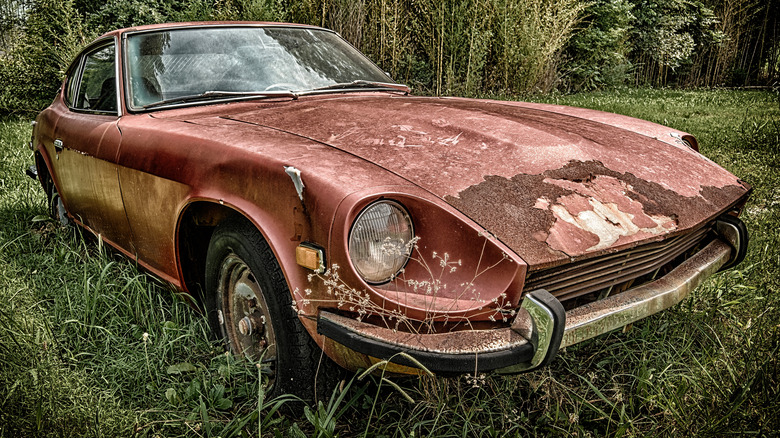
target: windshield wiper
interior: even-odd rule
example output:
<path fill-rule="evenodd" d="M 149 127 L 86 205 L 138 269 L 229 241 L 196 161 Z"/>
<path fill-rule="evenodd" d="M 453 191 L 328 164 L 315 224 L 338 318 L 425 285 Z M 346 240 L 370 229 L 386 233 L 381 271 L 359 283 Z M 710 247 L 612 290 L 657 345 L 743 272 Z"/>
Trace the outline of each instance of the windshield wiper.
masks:
<path fill-rule="evenodd" d="M 374 89 L 388 89 L 396 91 L 400 91 L 408 94 L 410 92 L 410 88 L 402 84 L 380 82 L 361 80 L 355 80 L 355 81 L 343 83 L 339 83 L 311 89 L 303 91 L 299 94 L 306 94 L 311 92 L 315 92 L 331 90 L 358 89 L 365 89 L 369 88 Z"/>
<path fill-rule="evenodd" d="M 223 98 L 238 97 L 269 98 L 284 97 L 289 97 L 294 100 L 298 98 L 297 94 L 290 91 L 258 92 L 247 92 L 225 91 L 219 91 L 214 90 L 196 94 L 183 96 L 167 99 L 142 106 L 143 110 L 175 103 L 189 102 L 203 100 L 207 100 Z"/>

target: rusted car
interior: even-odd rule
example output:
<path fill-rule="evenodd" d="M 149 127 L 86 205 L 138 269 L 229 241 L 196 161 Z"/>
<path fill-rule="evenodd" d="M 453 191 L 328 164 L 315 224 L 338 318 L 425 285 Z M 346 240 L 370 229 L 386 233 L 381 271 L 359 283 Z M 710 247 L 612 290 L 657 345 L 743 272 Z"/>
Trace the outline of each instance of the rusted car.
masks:
<path fill-rule="evenodd" d="M 36 163 L 29 173 L 41 181 L 54 214 L 88 230 L 154 274 L 200 301 L 215 331 L 233 352 L 265 363 L 274 391 L 311 396 L 316 378 L 333 362 L 352 371 L 389 358 L 392 373 L 417 373 L 422 366 L 436 373 L 515 373 L 546 365 L 562 348 L 631 323 L 677 303 L 712 273 L 738 264 L 745 255 L 748 233 L 738 217 L 751 189 L 747 184 L 698 153 L 697 139 L 684 132 L 628 117 L 578 108 L 530 103 L 414 96 L 331 30 L 308 26 L 267 23 L 181 23 L 122 29 L 102 35 L 75 59 L 54 102 L 36 118 L 31 145 Z"/>

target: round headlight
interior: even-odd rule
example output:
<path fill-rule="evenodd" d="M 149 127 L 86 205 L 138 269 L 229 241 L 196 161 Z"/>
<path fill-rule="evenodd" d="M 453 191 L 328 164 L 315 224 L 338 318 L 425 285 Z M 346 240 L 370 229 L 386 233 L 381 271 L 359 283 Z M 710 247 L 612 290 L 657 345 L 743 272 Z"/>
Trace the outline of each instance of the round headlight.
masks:
<path fill-rule="evenodd" d="M 354 267 L 365 281 L 372 284 L 379 284 L 388 282 L 404 267 L 409 258 L 411 250 L 410 242 L 414 237 L 412 221 L 409 215 L 399 203 L 392 201 L 378 201 L 365 208 L 359 215 L 355 221 L 350 232 L 348 245 L 350 258 Z"/>

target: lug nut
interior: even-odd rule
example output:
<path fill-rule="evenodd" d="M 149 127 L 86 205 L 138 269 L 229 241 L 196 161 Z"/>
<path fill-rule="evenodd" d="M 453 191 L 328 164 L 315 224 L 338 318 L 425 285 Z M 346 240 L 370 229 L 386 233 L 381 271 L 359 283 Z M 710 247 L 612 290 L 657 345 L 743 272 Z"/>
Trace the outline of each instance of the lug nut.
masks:
<path fill-rule="evenodd" d="M 250 315 L 246 316 L 239 321 L 237 325 L 238 330 L 242 335 L 246 336 L 250 336 L 256 332 L 261 333 L 264 331 L 264 327 L 265 319 L 263 315 L 257 313 L 253 313 Z"/>
<path fill-rule="evenodd" d="M 241 334 L 246 336 L 251 334 L 252 329 L 250 317 L 245 317 L 239 321 L 238 324 L 238 329 Z"/>

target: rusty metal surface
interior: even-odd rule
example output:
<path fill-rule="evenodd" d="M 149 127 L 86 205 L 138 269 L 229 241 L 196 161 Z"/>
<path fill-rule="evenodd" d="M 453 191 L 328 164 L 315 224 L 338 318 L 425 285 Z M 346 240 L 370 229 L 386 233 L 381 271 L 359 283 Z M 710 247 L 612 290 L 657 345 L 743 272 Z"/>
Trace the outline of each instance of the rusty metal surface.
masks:
<path fill-rule="evenodd" d="M 515 107 L 547 111 L 606 124 L 639 134 L 668 144 L 672 146 L 686 150 L 688 146 L 680 140 L 685 139 L 690 142 L 696 143 L 696 139 L 689 134 L 663 125 L 623 115 L 596 110 L 569 106 L 518 101 L 493 101 L 495 103 Z"/>
<path fill-rule="evenodd" d="M 631 280 L 659 269 L 703 240 L 710 229 L 706 227 L 696 231 L 659 242 L 647 244 L 623 251 L 584 261 L 541 271 L 534 271 L 526 278 L 525 289 L 530 291 L 540 288 L 548 291 L 562 301 L 594 291 L 599 290 Z"/>
<path fill-rule="evenodd" d="M 687 148 L 671 146 L 643 135 L 604 123 L 539 109 L 521 108 L 484 101 L 394 96 L 356 96 L 352 95 L 293 102 L 265 110 L 260 106 L 256 112 L 234 115 L 230 118 L 295 133 L 342 149 L 401 174 L 440 196 L 456 196 L 465 189 L 482 182 L 485 176 L 493 175 L 509 178 L 519 174 L 536 175 L 562 168 L 572 161 L 580 162 L 599 161 L 607 168 L 619 173 L 632 172 L 639 179 L 658 184 L 684 196 L 696 196 L 704 186 L 722 187 L 737 183 L 737 179 Z M 686 178 L 680 178 L 680 163 L 686 163 Z"/>
<path fill-rule="evenodd" d="M 399 331 L 362 322 L 355 319 L 328 312 L 323 312 L 320 317 L 334 322 L 363 337 L 395 345 L 402 349 L 448 354 L 486 353 L 499 351 L 522 345 L 528 342 L 525 338 L 510 328 L 491 330 L 470 330 L 445 333 L 412 333 Z"/>
<path fill-rule="evenodd" d="M 629 290 L 618 295 L 588 304 L 566 312 L 565 329 L 560 347 L 566 347 L 605 333 L 659 312 L 678 303 L 729 259 L 732 248 L 721 240 L 715 240 L 698 253 L 665 276 L 653 282 Z M 319 317 L 333 322 L 362 337 L 397 346 L 399 351 L 421 351 L 444 354 L 486 353 L 504 350 L 527 343 L 531 333 L 530 322 L 527 315 L 521 312 L 511 328 L 428 334 L 407 333 L 358 321 L 352 318 L 323 311 Z M 330 349 L 335 349 L 343 360 L 341 365 L 350 368 L 365 366 L 371 359 L 336 343 L 326 342 Z M 524 367 L 509 367 L 498 372 L 520 372 Z"/>
<path fill-rule="evenodd" d="M 732 250 L 729 245 L 719 240 L 715 240 L 702 250 L 662 278 L 611 297 L 581 306 L 566 313 L 566 328 L 561 347 L 575 344 L 659 312 L 678 303 L 707 278 L 718 270 L 729 258 Z"/>
<path fill-rule="evenodd" d="M 631 173 L 620 174 L 608 169 L 598 162 L 573 162 L 563 168 L 540 175 L 518 175 L 509 179 L 498 177 L 489 177 L 482 183 L 466 190 L 457 197 L 447 198 L 453 205 L 491 230 L 518 253 L 535 269 L 556 265 L 584 256 L 592 257 L 604 252 L 628 248 L 642 241 L 657 240 L 670 234 L 688 231 L 718 215 L 747 193 L 747 188 L 737 183 L 720 188 L 705 186 L 697 196 L 683 196 L 659 184 L 641 180 Z M 514 224 L 524 220 L 529 223 L 526 235 L 517 234 Z M 504 206 L 503 210 L 487 206 Z M 511 193 L 521 194 L 512 198 Z"/>

